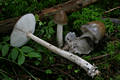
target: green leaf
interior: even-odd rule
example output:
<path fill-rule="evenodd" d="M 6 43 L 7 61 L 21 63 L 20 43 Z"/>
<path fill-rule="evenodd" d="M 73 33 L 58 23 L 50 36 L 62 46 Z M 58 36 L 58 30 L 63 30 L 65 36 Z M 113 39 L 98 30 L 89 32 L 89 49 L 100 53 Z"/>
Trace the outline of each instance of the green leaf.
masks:
<path fill-rule="evenodd" d="M 73 71 L 75 72 L 76 73 L 77 73 L 81 70 L 78 69 Z"/>
<path fill-rule="evenodd" d="M 116 75 L 118 76 L 115 76 L 115 80 L 120 80 L 120 75 Z"/>
<path fill-rule="evenodd" d="M 50 63 L 54 63 L 54 57 L 53 56 L 49 56 L 49 61 Z"/>
<path fill-rule="evenodd" d="M 111 77 L 110 80 L 113 80 Z"/>
<path fill-rule="evenodd" d="M 32 53 L 28 53 L 27 56 L 31 58 L 33 57 L 37 57 L 41 58 L 41 55 L 39 53 L 35 52 L 30 52 Z"/>
<path fill-rule="evenodd" d="M 12 78 L 8 77 L 5 78 L 1 80 L 14 80 Z"/>
<path fill-rule="evenodd" d="M 2 49 L 2 45 L 0 43 L 0 52 Z"/>
<path fill-rule="evenodd" d="M 1 71 L 3 70 L 0 70 L 0 75 L 2 76 L 2 80 L 14 80 L 8 76 Z"/>
<path fill-rule="evenodd" d="M 71 64 L 67 66 L 68 69 L 72 69 L 73 65 Z"/>
<path fill-rule="evenodd" d="M 40 61 L 42 60 L 42 56 L 40 57 L 36 58 Z"/>
<path fill-rule="evenodd" d="M 37 60 L 38 61 L 34 61 L 34 63 L 37 67 L 41 62 Z"/>
<path fill-rule="evenodd" d="M 11 52 L 11 59 L 14 61 L 17 59 L 18 55 L 19 52 L 18 52 L 17 48 L 13 48 Z"/>
<path fill-rule="evenodd" d="M 84 59 L 86 60 L 88 60 L 92 57 L 90 56 L 85 56 Z"/>
<path fill-rule="evenodd" d="M 4 37 L 3 36 L 3 41 L 5 41 L 5 42 L 10 40 L 10 37 L 8 36 Z"/>
<path fill-rule="evenodd" d="M 40 21 L 39 24 L 40 26 L 44 24 Z"/>
<path fill-rule="evenodd" d="M 25 62 L 25 57 L 23 53 L 20 53 L 18 57 L 18 64 L 21 65 Z"/>
<path fill-rule="evenodd" d="M 6 56 L 9 50 L 9 45 L 7 44 L 3 46 L 2 49 L 2 56 Z"/>
<path fill-rule="evenodd" d="M 62 80 L 64 79 L 60 77 L 58 78 L 56 79 L 58 80 Z"/>
<path fill-rule="evenodd" d="M 52 74 L 52 70 L 48 69 L 44 72 L 47 74 Z"/>
<path fill-rule="evenodd" d="M 2 6 L 2 3 L 0 3 L 0 6 Z"/>
<path fill-rule="evenodd" d="M 5 6 L 9 5 L 7 4 L 9 3 L 5 2 Z"/>
<path fill-rule="evenodd" d="M 118 53 L 115 57 L 116 60 L 120 61 L 120 53 Z"/>
<path fill-rule="evenodd" d="M 28 46 L 25 46 L 21 48 L 22 51 L 26 53 L 32 52 L 34 49 Z"/>
<path fill-rule="evenodd" d="M 37 14 L 35 14 L 35 20 L 37 21 L 41 21 L 39 19 L 39 15 Z"/>

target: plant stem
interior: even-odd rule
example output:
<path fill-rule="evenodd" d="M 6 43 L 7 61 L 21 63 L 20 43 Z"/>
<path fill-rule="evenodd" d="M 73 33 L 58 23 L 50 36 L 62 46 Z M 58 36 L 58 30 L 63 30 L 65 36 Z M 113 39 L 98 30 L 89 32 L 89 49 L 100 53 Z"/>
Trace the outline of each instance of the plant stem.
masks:
<path fill-rule="evenodd" d="M 61 24 L 57 24 L 57 38 L 58 46 L 60 49 L 63 45 L 63 25 Z"/>

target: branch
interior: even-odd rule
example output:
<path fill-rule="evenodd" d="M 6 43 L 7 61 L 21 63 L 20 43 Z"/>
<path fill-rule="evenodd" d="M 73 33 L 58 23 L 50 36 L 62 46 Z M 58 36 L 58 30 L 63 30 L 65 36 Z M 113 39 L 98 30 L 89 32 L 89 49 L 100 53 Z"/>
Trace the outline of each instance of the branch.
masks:
<path fill-rule="evenodd" d="M 40 15 L 39 13 L 40 19 L 47 15 L 48 16 L 52 16 L 61 10 L 66 11 L 64 12 L 68 13 L 79 10 L 79 9 L 84 7 L 97 1 L 99 0 L 71 0 L 62 4 L 59 4 L 55 6 L 41 11 Z"/>

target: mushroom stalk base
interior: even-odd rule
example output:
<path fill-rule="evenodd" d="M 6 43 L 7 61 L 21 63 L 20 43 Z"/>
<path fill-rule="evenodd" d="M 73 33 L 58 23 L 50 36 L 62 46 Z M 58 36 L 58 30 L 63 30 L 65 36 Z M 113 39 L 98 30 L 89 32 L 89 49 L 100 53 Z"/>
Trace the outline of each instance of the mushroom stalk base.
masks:
<path fill-rule="evenodd" d="M 53 52 L 71 61 L 82 67 L 86 72 L 87 70 L 88 75 L 92 77 L 94 77 L 94 76 L 99 74 L 99 71 L 97 70 L 97 66 L 96 68 L 94 65 L 92 65 L 83 59 L 79 57 L 78 56 L 66 51 L 60 49 L 51 44 L 50 44 L 47 42 L 35 36 L 31 33 L 27 33 L 27 36 L 38 43 L 47 48 Z"/>
<path fill-rule="evenodd" d="M 57 24 L 57 38 L 58 46 L 59 48 L 63 46 L 63 25 L 61 24 Z"/>

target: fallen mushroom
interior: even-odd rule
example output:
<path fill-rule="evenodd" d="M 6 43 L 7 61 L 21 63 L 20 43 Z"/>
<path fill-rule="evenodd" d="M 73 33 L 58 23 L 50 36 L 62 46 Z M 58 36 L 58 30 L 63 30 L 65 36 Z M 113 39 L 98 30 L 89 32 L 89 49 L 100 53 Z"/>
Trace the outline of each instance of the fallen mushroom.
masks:
<path fill-rule="evenodd" d="M 81 25 L 81 29 L 83 33 L 80 37 L 76 37 L 75 33 L 74 32 L 70 32 L 66 35 L 65 40 L 67 44 L 65 45 L 63 49 L 66 50 L 70 51 L 69 52 L 81 54 L 89 54 L 93 49 L 94 43 L 98 43 L 100 39 L 104 36 L 105 32 L 105 27 L 103 23 L 98 21 L 95 21 L 91 22 L 82 26 Z"/>
<path fill-rule="evenodd" d="M 81 29 L 83 33 L 83 36 L 85 33 L 85 36 L 88 36 L 92 39 L 94 39 L 92 40 L 96 43 L 98 43 L 101 38 L 105 35 L 105 27 L 104 23 L 103 23 L 99 21 L 92 21 L 94 22 L 89 22 L 89 23 L 82 26 L 81 25 Z M 86 34 L 86 33 L 90 33 L 87 35 Z M 92 36 L 94 37 L 91 37 Z"/>
<path fill-rule="evenodd" d="M 67 17 L 66 13 L 62 10 L 60 12 L 56 13 L 56 15 L 54 17 L 54 21 L 57 25 L 57 38 L 58 46 L 59 48 L 63 46 L 63 25 L 67 24 Z"/>
<path fill-rule="evenodd" d="M 93 66 L 95 65 L 92 65 L 83 59 L 79 57 L 78 56 L 66 51 L 62 50 L 47 42 L 33 35 L 33 34 L 35 30 L 35 25 L 36 21 L 35 23 L 35 18 L 33 14 L 27 14 L 23 16 L 18 20 L 18 21 L 14 27 L 14 28 L 11 35 L 10 40 L 11 46 L 19 47 L 23 45 L 30 39 L 31 39 L 38 43 L 47 48 L 53 52 L 73 62 L 80 66 L 86 71 L 87 71 L 88 75 L 92 77 L 94 77 L 94 76 L 99 74 L 99 71 L 97 69 L 97 67 Z"/>
<path fill-rule="evenodd" d="M 75 33 L 73 32 L 69 32 L 66 36 L 65 38 L 66 44 L 64 48 L 62 49 L 67 50 L 72 53 L 85 54 L 89 54 L 93 49 L 93 44 L 90 38 L 86 36 L 87 37 L 83 37 L 79 36 L 81 37 L 76 37 Z M 89 43 L 90 43 L 90 44 L 89 45 Z"/>

